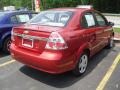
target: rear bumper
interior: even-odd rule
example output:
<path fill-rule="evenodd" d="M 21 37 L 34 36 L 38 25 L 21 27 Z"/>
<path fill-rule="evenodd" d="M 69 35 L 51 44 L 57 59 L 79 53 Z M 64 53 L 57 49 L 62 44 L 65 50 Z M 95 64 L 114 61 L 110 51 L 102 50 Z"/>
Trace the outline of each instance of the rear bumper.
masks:
<path fill-rule="evenodd" d="M 40 54 L 27 50 L 16 47 L 14 44 L 11 44 L 11 53 L 12 57 L 18 61 L 31 67 L 42 71 L 54 74 L 57 74 L 65 72 L 73 69 L 75 65 L 74 66 L 75 62 L 74 62 L 75 60 L 75 55 L 73 55 L 67 56 L 67 57 L 60 52 L 51 52 L 45 51 Z"/>

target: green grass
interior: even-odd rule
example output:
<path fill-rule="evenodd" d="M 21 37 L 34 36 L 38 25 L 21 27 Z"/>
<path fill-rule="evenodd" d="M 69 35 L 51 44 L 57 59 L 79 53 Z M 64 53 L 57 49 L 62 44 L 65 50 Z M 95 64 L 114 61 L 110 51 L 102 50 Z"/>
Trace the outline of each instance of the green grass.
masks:
<path fill-rule="evenodd" d="M 114 32 L 119 33 L 120 33 L 120 28 L 114 28 Z"/>

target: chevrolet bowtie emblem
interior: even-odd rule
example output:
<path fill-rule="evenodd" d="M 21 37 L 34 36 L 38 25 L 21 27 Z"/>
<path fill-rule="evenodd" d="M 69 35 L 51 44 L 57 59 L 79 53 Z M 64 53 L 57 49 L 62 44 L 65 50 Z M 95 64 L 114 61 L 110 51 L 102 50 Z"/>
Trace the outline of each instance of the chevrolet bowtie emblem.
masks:
<path fill-rule="evenodd" d="M 25 31 L 22 33 L 28 34 L 29 32 L 30 31 Z"/>

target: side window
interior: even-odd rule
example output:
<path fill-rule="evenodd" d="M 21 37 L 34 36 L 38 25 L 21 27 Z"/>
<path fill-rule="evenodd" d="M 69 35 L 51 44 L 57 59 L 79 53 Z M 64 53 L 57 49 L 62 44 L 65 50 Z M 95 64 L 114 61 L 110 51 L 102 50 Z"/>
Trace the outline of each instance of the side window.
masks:
<path fill-rule="evenodd" d="M 17 24 L 18 22 L 16 16 L 11 16 L 10 19 L 12 24 Z"/>
<path fill-rule="evenodd" d="M 96 25 L 94 17 L 92 13 L 84 13 L 86 14 L 82 17 L 81 24 L 83 28 L 87 28 L 92 27 Z"/>
<path fill-rule="evenodd" d="M 101 26 L 105 26 L 106 24 L 106 22 L 102 15 L 101 15 L 97 13 L 95 13 L 95 16 L 97 20 L 98 25 Z"/>
<path fill-rule="evenodd" d="M 16 17 L 18 21 L 18 23 L 24 23 L 30 20 L 30 19 L 28 14 L 22 14 L 20 15 L 16 15 Z"/>

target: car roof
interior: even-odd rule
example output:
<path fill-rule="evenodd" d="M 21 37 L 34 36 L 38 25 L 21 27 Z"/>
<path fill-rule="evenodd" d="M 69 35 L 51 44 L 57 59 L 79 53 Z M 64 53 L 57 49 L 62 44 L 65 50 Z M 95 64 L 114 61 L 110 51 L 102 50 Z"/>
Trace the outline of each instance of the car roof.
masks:
<path fill-rule="evenodd" d="M 79 11 L 83 12 L 89 10 L 95 10 L 93 8 L 89 9 L 90 8 L 55 8 L 53 9 L 48 9 L 51 10 L 64 11 Z"/>
<path fill-rule="evenodd" d="M 38 14 L 36 12 L 30 11 L 0 11 L 0 21 L 3 22 L 4 20 L 5 19 L 6 19 L 12 16 L 12 15 L 23 14 Z"/>
<path fill-rule="evenodd" d="M 12 14 L 23 13 L 36 13 L 37 15 L 37 12 L 31 11 L 0 11 L 0 13 L 8 14 Z"/>

